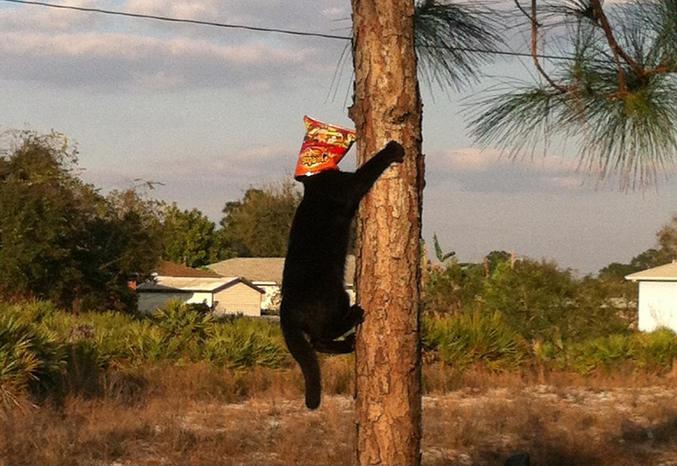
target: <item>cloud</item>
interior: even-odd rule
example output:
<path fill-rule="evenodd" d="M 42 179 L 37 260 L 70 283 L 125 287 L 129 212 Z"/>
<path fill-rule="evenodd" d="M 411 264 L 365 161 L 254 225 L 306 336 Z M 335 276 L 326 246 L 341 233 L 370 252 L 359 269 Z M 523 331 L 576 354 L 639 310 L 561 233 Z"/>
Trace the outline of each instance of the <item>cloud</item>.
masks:
<path fill-rule="evenodd" d="M 493 193 L 576 191 L 583 189 L 589 178 L 576 170 L 577 164 L 575 158 L 552 155 L 537 159 L 527 158 L 511 159 L 501 156 L 500 151 L 488 149 L 483 151 L 475 148 L 434 151 L 426 157 L 428 186 L 432 189 L 448 189 L 450 184 L 459 191 Z"/>
<path fill-rule="evenodd" d="M 48 8 L 29 5 L 21 6 L 13 5 L 0 8 L 0 29 L 4 33 L 12 31 L 21 31 L 62 32 L 86 25 L 92 26 L 97 24 L 98 17 L 90 14 L 80 13 L 63 9 Z M 58 0 L 51 3 L 58 4 L 64 4 L 81 7 L 97 7 L 96 2 L 92 0 Z"/>
<path fill-rule="evenodd" d="M 194 19 L 211 20 L 217 17 L 219 10 L 220 2 L 216 0 L 184 0 L 180 2 L 168 2 L 165 0 L 128 0 L 125 4 L 124 11 L 190 19 Z"/>
<path fill-rule="evenodd" d="M 40 82 L 51 86 L 78 87 L 109 91 L 136 89 L 167 90 L 198 88 L 234 88 L 254 93 L 283 92 L 287 89 L 302 87 L 317 76 L 325 77 L 332 73 L 344 44 L 323 40 L 167 23 L 29 6 L 0 8 L 0 27 L 3 31 L 3 39 L 0 43 L 0 79 Z M 88 0 L 77 0 L 72 4 L 192 19 L 326 32 L 333 17 L 343 11 L 338 0 L 318 1 L 316 8 L 290 8 L 288 3 L 260 1 L 226 3 L 214 0 L 190 0 L 183 2 L 166 2 L 158 0 L 128 0 L 122 8 L 118 2 L 105 2 L 101 5 Z"/>
<path fill-rule="evenodd" d="M 173 89 L 187 86 L 266 89 L 273 83 L 278 87 L 293 83 L 297 74 L 313 73 L 315 52 L 311 47 L 289 50 L 260 43 L 229 45 L 188 38 L 167 39 L 118 33 L 51 34 L 10 32 L 3 35 L 3 40 L 0 44 L 0 78 L 46 82 L 66 87 L 79 86 L 92 87 L 107 86 L 109 90 L 130 88 Z"/>

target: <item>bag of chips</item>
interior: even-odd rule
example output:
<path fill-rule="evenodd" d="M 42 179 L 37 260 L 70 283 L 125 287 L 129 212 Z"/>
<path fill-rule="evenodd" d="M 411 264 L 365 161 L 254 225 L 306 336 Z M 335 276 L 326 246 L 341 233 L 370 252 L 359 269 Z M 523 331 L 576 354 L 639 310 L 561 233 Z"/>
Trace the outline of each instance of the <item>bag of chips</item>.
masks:
<path fill-rule="evenodd" d="M 355 131 L 317 121 L 304 115 L 304 123 L 306 127 L 306 132 L 298 159 L 295 172 L 295 178 L 299 180 L 307 176 L 311 176 L 327 170 L 338 170 L 338 164 L 353 144 L 356 136 Z"/>

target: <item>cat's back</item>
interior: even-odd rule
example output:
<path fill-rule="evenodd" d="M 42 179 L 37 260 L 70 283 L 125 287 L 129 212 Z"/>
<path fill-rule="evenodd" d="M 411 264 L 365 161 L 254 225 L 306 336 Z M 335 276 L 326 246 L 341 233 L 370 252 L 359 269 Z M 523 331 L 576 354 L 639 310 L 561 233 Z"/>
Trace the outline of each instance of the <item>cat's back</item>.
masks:
<path fill-rule="evenodd" d="M 332 239 L 341 243 L 342 235 L 347 234 L 344 230 L 350 226 L 351 218 L 348 213 L 349 189 L 352 173 L 334 171 L 314 175 L 304 182 L 304 194 L 293 219 L 289 239 L 289 250 L 293 253 L 317 246 L 322 246 L 324 250 L 332 246 L 326 242 Z"/>
<path fill-rule="evenodd" d="M 329 172 L 313 176 L 312 180 L 304 181 L 304 195 L 293 219 L 289 237 L 288 249 L 283 274 L 283 288 L 296 287 L 306 287 L 312 282 L 342 280 L 343 270 L 349 237 L 351 219 L 346 213 L 346 186 L 350 179 L 350 173 L 336 172 Z"/>

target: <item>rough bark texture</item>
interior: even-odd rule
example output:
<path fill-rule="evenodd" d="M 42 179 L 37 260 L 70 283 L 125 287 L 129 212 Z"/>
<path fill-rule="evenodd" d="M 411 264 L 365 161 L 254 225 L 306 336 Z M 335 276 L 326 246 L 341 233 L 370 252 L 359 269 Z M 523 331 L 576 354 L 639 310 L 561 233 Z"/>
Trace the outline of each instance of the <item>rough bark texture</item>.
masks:
<path fill-rule="evenodd" d="M 356 125 L 358 160 L 361 164 L 391 139 L 401 142 L 405 149 L 405 162 L 387 170 L 362 202 L 360 212 L 357 278 L 358 300 L 366 312 L 365 321 L 358 330 L 356 353 L 357 377 L 357 462 L 361 464 L 420 464 L 421 409 L 419 314 L 419 268 L 423 174 L 423 158 L 421 152 L 421 106 L 416 73 L 416 59 L 413 44 L 413 0 L 352 0 L 355 79 L 355 95 L 350 114 Z"/>

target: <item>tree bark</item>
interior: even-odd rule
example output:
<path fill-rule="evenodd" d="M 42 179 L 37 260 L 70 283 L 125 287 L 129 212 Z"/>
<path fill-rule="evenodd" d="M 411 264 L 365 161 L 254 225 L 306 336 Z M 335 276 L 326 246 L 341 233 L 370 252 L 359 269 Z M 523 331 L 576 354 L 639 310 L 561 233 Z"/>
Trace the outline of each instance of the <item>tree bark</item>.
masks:
<path fill-rule="evenodd" d="M 365 309 L 365 321 L 358 330 L 356 347 L 357 433 L 356 461 L 361 464 L 420 464 L 421 414 L 420 349 L 419 327 L 421 211 L 424 167 L 421 151 L 421 105 L 417 79 L 413 35 L 414 0 L 353 0 L 353 43 L 355 78 L 355 93 L 350 115 L 356 125 L 358 161 L 361 165 L 391 139 L 399 141 L 405 148 L 405 162 L 387 169 L 362 203 L 359 214 L 359 238 L 356 280 L 359 304 Z"/>

